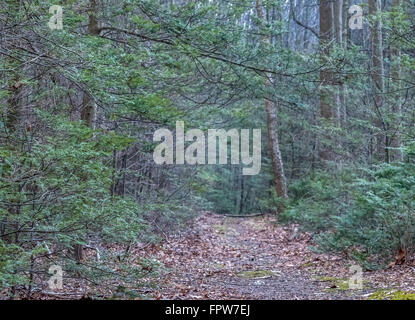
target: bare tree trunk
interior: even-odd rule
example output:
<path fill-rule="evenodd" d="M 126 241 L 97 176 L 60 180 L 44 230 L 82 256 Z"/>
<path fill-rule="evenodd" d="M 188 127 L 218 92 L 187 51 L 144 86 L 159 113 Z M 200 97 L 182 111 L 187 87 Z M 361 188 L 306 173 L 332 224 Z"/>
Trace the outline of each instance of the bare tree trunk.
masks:
<path fill-rule="evenodd" d="M 337 43 L 342 44 L 343 40 L 343 0 L 338 0 L 334 2 L 334 19 L 333 24 L 334 22 L 335 35 L 337 42 Z"/>
<path fill-rule="evenodd" d="M 334 105 L 335 101 L 331 86 L 333 82 L 333 76 L 332 72 L 326 69 L 326 65 L 330 52 L 329 47 L 334 36 L 333 21 L 334 13 L 333 2 L 330 0 L 320 0 L 320 5 L 319 9 L 320 13 L 320 45 L 322 52 L 322 60 L 321 58 L 322 67 L 320 71 L 320 116 L 328 122 L 332 122 L 336 117 L 336 109 Z M 320 145 L 320 157 L 322 161 L 333 160 L 333 154 L 330 147 L 326 145 Z M 326 136 L 326 140 L 330 140 L 330 137 Z"/>
<path fill-rule="evenodd" d="M 333 27 L 335 34 L 336 43 L 337 43 L 339 47 L 343 47 L 343 0 L 338 0 L 334 2 L 334 7 L 333 11 L 334 15 L 333 23 Z M 337 122 L 340 127 L 341 124 L 341 117 L 343 106 L 344 97 L 343 92 L 343 86 L 340 81 L 335 81 L 338 83 L 336 92 L 335 93 L 336 108 Z"/>
<path fill-rule="evenodd" d="M 393 45 L 391 49 L 391 82 L 393 85 L 393 92 L 394 90 L 392 105 L 392 114 L 393 112 L 391 129 L 389 135 L 391 138 L 390 145 L 392 148 L 390 151 L 390 157 L 391 161 L 403 161 L 403 155 L 401 149 L 401 143 L 400 124 L 402 120 L 402 112 L 400 94 L 401 96 L 400 87 L 401 89 L 400 80 L 401 72 L 400 65 L 400 61 L 401 51 L 397 45 Z M 392 0 L 392 9 L 395 10 L 399 9 L 401 2 L 400 0 Z M 396 31 L 397 27 L 395 21 L 393 23 L 393 27 Z"/>
<path fill-rule="evenodd" d="M 282 198 L 288 198 L 286 180 L 281 153 L 279 147 L 279 139 L 277 129 L 277 120 L 275 106 L 271 101 L 265 99 L 265 107 L 267 115 L 267 122 L 268 144 L 269 149 L 271 156 L 271 162 L 274 175 L 274 183 L 277 195 Z"/>
<path fill-rule="evenodd" d="M 349 37 L 348 16 L 348 10 L 350 1 L 348 0 L 344 0 L 343 3 L 343 10 L 342 15 L 343 13 L 342 26 L 342 42 L 344 50 L 348 49 Z M 348 91 L 347 84 L 343 83 L 341 86 L 341 102 L 342 106 L 341 113 L 339 116 L 343 122 L 344 124 L 347 120 L 347 93 Z"/>
<path fill-rule="evenodd" d="M 267 117 L 267 124 L 268 142 L 271 159 L 271 161 L 274 177 L 273 181 L 275 185 L 275 189 L 278 197 L 288 199 L 286 180 L 285 176 L 282 158 L 279 146 L 279 139 L 277 129 L 278 125 L 275 104 L 271 101 L 265 98 L 265 106 Z M 263 18 L 262 8 L 259 0 L 256 0 L 256 9 L 258 18 L 261 19 Z M 266 78 L 266 86 L 269 87 L 272 85 L 270 81 L 268 75 Z M 269 43 L 269 39 L 265 37 L 261 40 L 265 43 Z M 283 210 L 283 206 L 280 206 L 279 211 Z"/>
<path fill-rule="evenodd" d="M 81 115 L 81 120 L 85 121 L 85 122 L 90 128 L 94 129 L 95 127 L 96 109 L 96 105 L 89 93 L 83 93 L 83 99 Z M 87 29 L 87 35 L 95 36 L 99 34 L 99 28 L 98 21 L 96 15 L 97 4 L 97 0 L 90 0 L 89 10 L 89 21 Z"/>
<path fill-rule="evenodd" d="M 377 16 L 381 10 L 381 0 L 369 0 L 369 13 L 372 17 L 376 17 L 375 21 L 371 24 L 370 30 L 371 34 L 372 52 L 371 51 L 372 64 L 373 95 L 373 106 L 375 115 L 374 124 L 378 131 L 375 135 L 377 149 L 377 153 L 381 159 L 388 161 L 388 150 L 386 149 L 387 143 L 386 129 L 382 113 L 383 99 L 382 95 L 385 87 L 384 80 L 383 46 L 382 31 L 382 25 L 379 17 Z"/>
<path fill-rule="evenodd" d="M 244 177 L 242 174 L 240 184 L 240 197 L 239 210 L 239 214 L 241 215 L 243 211 L 244 201 Z"/>
<path fill-rule="evenodd" d="M 308 36 L 309 34 L 308 29 L 306 28 L 304 28 L 304 35 L 303 42 L 305 51 L 306 50 L 310 49 L 309 48 L 310 41 Z M 306 1 L 305 3 L 304 3 L 306 7 L 305 8 L 305 24 L 308 25 L 309 23 L 310 11 L 309 6 Z"/>

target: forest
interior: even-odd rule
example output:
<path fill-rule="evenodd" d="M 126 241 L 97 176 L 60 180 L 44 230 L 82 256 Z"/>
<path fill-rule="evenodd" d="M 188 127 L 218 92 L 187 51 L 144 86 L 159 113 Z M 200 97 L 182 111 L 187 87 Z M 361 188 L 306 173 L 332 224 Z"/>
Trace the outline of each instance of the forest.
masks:
<path fill-rule="evenodd" d="M 415 300 L 415 22 L 415 0 L 0 0 L 0 300 L 99 299 L 172 300 L 208 299 L 269 300 Z"/>

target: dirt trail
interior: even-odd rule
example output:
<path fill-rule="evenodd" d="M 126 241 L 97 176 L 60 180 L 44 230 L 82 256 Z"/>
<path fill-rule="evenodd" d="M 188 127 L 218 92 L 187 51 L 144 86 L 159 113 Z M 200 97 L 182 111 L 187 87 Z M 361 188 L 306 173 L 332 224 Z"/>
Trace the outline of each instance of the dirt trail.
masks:
<path fill-rule="evenodd" d="M 191 229 L 170 239 L 159 246 L 155 246 L 146 252 L 162 262 L 166 268 L 159 280 L 159 289 L 147 292 L 149 297 L 159 299 L 365 299 L 373 291 L 368 288 L 361 290 L 350 290 L 348 286 L 348 276 L 349 265 L 337 257 L 312 253 L 308 248 L 310 244 L 309 236 L 301 233 L 292 239 L 293 227 L 284 228 L 276 225 L 271 217 L 241 218 L 232 218 L 206 213 L 194 220 Z"/>
<path fill-rule="evenodd" d="M 415 264 L 396 265 L 387 269 L 363 273 L 363 290 L 353 290 L 349 288 L 349 268 L 354 262 L 339 256 L 313 253 L 310 249 L 312 243 L 310 235 L 295 231 L 295 226 L 278 226 L 272 216 L 241 218 L 231 218 L 205 212 L 192 221 L 191 225 L 184 227 L 184 231 L 156 244 L 136 244 L 130 247 L 127 262 L 146 270 L 148 275 L 133 284 L 112 282 L 101 282 L 98 287 L 90 287 L 81 279 L 65 279 L 64 288 L 61 292 L 42 292 L 32 295 L 32 299 L 63 299 L 98 298 L 125 299 L 124 291 L 114 291 L 114 287 L 131 288 L 139 295 L 137 299 L 263 299 L 267 300 L 282 299 L 312 299 L 366 299 L 375 297 L 377 299 L 415 299 Z M 106 248 L 115 252 L 126 253 L 127 247 L 112 245 Z M 149 260 L 159 262 L 160 268 L 155 268 Z M 91 251 L 88 258 L 95 259 L 95 255 Z M 154 271 L 158 271 L 158 276 L 154 279 Z M 21 297 L 25 296 L 24 290 Z"/>

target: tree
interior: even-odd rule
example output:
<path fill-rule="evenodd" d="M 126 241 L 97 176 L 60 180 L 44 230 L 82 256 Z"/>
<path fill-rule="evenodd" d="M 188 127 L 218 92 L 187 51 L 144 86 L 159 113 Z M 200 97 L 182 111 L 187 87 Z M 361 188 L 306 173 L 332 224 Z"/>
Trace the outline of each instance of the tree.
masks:
<path fill-rule="evenodd" d="M 401 67 L 400 65 L 401 51 L 399 47 L 399 38 L 401 30 L 399 26 L 399 12 L 401 4 L 401 0 L 392 0 L 392 12 L 397 16 L 392 16 L 392 31 L 397 33 L 395 41 L 391 45 L 391 81 L 393 86 L 392 90 L 396 93 L 392 95 L 393 99 L 391 102 L 392 106 L 391 110 L 392 114 L 392 118 L 389 132 L 390 142 L 388 147 L 392 147 L 388 153 L 389 157 L 388 161 L 403 161 L 403 154 L 401 148 L 402 147 L 401 138 L 402 109 L 401 88 Z"/>
<path fill-rule="evenodd" d="M 332 86 L 333 80 L 333 73 L 329 70 L 330 52 L 331 41 L 334 39 L 334 8 L 333 1 L 329 0 L 321 0 L 319 8 L 320 16 L 320 24 L 319 39 L 321 54 L 322 54 L 320 76 L 320 115 L 328 124 L 332 124 L 333 120 L 337 118 L 335 102 L 339 102 L 334 99 Z M 333 153 L 329 144 L 324 142 L 320 151 L 320 158 L 324 161 L 333 160 Z M 327 134 L 324 139 L 329 142 L 331 139 Z"/>
<path fill-rule="evenodd" d="M 384 68 L 383 45 L 382 26 L 380 12 L 381 14 L 381 0 L 369 0 L 369 13 L 373 19 L 370 27 L 371 41 L 371 50 L 372 70 L 371 75 L 373 83 L 373 105 L 375 132 L 374 136 L 376 141 L 376 148 L 378 156 L 382 159 L 388 160 L 388 149 L 385 147 L 389 144 L 388 137 L 385 133 L 387 129 L 384 117 L 384 113 L 385 111 L 383 107 L 384 103 L 383 95 L 385 90 L 385 84 L 384 79 L 385 75 Z"/>
<path fill-rule="evenodd" d="M 276 191 L 277 196 L 281 198 L 288 199 L 286 181 L 282 159 L 282 158 L 279 146 L 279 139 L 277 130 L 278 126 L 276 110 L 275 104 L 271 101 L 269 99 L 265 99 L 265 107 L 267 118 L 267 126 L 268 140 L 269 150 L 271 158 L 272 167 L 274 175 L 274 183 Z M 262 8 L 260 0 L 256 0 L 256 9 L 258 18 L 262 20 L 263 18 Z M 272 85 L 270 79 L 270 75 L 265 74 L 266 80 L 265 78 L 266 87 L 271 87 Z M 271 43 L 267 37 L 263 37 L 262 42 L 267 44 Z M 280 210 L 282 210 L 282 206 L 280 206 Z"/>

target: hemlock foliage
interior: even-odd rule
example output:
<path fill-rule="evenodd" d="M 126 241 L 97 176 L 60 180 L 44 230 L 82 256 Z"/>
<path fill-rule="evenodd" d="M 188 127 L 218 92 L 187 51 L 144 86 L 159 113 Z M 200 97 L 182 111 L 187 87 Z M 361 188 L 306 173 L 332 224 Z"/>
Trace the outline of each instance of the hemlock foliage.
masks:
<path fill-rule="evenodd" d="M 0 285 L 10 297 L 24 291 L 28 298 L 35 290 L 45 288 L 49 265 L 62 265 L 68 278 L 83 279 L 92 286 L 104 283 L 110 287 L 118 286 L 119 295 L 136 296 L 135 288 L 126 288 L 117 281 L 140 286 L 142 277 L 155 276 L 160 265 L 155 261 L 130 261 L 129 248 L 134 245 L 158 241 L 174 230 L 186 228 L 186 222 L 203 209 L 228 215 L 277 212 L 281 222 L 295 222 L 313 233 L 318 250 L 345 254 L 369 268 L 385 267 L 400 251 L 409 259 L 415 247 L 414 78 L 415 66 L 414 1 L 383 1 L 379 11 L 364 0 L 364 30 L 349 30 L 346 5 L 360 4 L 356 1 L 313 1 L 131 0 L 61 0 L 64 9 L 62 30 L 49 30 L 49 7 L 56 3 L 48 0 L 26 1 L 4 0 L 0 4 Z M 204 166 L 156 165 L 153 160 L 153 133 L 160 128 L 173 129 L 177 120 L 185 121 L 185 128 L 213 129 L 258 128 L 262 131 L 262 169 L 258 176 L 242 176 L 242 165 Z M 341 11 L 342 19 L 322 16 L 328 7 Z M 285 179 L 289 192 L 283 195 Z"/>

